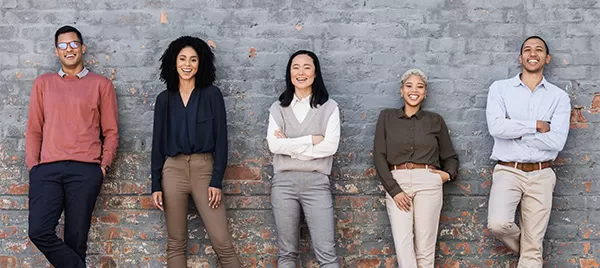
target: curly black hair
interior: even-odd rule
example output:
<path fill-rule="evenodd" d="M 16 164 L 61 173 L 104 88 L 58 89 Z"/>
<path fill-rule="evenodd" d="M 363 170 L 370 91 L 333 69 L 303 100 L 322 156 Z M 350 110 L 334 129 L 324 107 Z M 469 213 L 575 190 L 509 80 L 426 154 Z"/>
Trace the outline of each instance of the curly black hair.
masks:
<path fill-rule="evenodd" d="M 315 108 L 318 106 L 323 104 L 328 101 L 329 95 L 326 88 L 322 77 L 320 63 L 318 58 L 316 54 L 310 51 L 306 50 L 299 50 L 292 54 L 289 59 L 287 66 L 286 73 L 286 89 L 279 97 L 280 104 L 282 107 L 286 107 L 290 105 L 293 99 L 295 91 L 295 87 L 292 82 L 291 73 L 291 68 L 292 62 L 295 57 L 299 55 L 307 55 L 312 58 L 315 66 L 315 78 L 312 87 L 312 96 L 310 102 L 311 108 Z"/>
<path fill-rule="evenodd" d="M 199 63 L 198 72 L 196 76 L 195 84 L 197 89 L 205 88 L 211 85 L 216 80 L 214 61 L 214 55 L 207 43 L 200 38 L 189 36 L 182 36 L 171 42 L 161 57 L 160 74 L 160 80 L 165 83 L 169 91 L 179 91 L 179 76 L 176 69 L 176 63 L 177 57 L 181 50 L 186 47 L 190 47 L 195 50 L 199 58 Z"/>

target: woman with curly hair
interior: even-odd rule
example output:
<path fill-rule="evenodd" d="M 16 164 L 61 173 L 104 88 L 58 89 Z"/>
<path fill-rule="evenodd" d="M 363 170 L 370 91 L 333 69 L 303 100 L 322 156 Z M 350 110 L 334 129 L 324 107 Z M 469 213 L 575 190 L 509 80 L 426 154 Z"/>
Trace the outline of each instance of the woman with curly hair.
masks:
<path fill-rule="evenodd" d="M 153 141 L 151 158 L 152 198 L 155 206 L 165 212 L 168 237 L 167 250 L 167 265 L 171 268 L 180 268 L 187 267 L 186 260 L 188 229 L 187 222 L 188 200 L 191 194 L 209 236 L 212 245 L 219 258 L 222 267 L 242 267 L 232 244 L 228 231 L 225 207 L 221 205 L 222 199 L 222 182 L 227 162 L 227 135 L 226 114 L 223 96 L 220 90 L 212 84 L 215 80 L 214 56 L 208 45 L 202 40 L 196 37 L 184 36 L 172 41 L 161 58 L 160 77 L 168 88 L 157 96 L 154 114 Z"/>

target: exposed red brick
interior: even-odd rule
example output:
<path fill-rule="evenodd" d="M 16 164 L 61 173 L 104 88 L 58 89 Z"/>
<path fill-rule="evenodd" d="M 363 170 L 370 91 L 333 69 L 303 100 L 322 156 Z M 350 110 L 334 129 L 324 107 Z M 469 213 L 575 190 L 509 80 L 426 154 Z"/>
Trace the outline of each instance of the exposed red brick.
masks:
<path fill-rule="evenodd" d="M 17 266 L 17 261 L 16 257 L 8 256 L 0 256 L 0 267 L 3 268 L 16 268 Z"/>
<path fill-rule="evenodd" d="M 245 243 L 243 246 L 242 244 L 240 249 L 243 254 L 254 254 L 258 253 L 257 247 L 255 243 Z"/>
<path fill-rule="evenodd" d="M 458 222 L 461 220 L 458 218 L 454 217 L 450 217 L 446 215 L 443 215 L 443 213 L 440 217 L 440 222 L 445 223 L 454 222 Z"/>
<path fill-rule="evenodd" d="M 251 47 L 248 53 L 249 58 L 255 58 L 257 54 L 257 50 L 253 47 Z"/>
<path fill-rule="evenodd" d="M 583 106 L 579 106 L 575 105 L 571 111 L 570 120 L 570 128 L 573 129 L 589 128 L 588 121 L 584 116 L 582 112 L 584 107 Z"/>
<path fill-rule="evenodd" d="M 584 253 L 582 254 L 587 255 L 591 253 L 589 253 L 590 251 L 591 246 L 590 242 L 585 242 L 583 243 L 584 249 Z"/>
<path fill-rule="evenodd" d="M 376 174 L 376 170 L 373 168 L 367 168 L 364 173 L 364 176 L 368 178 L 374 177 Z"/>
<path fill-rule="evenodd" d="M 188 252 L 189 250 L 189 254 L 194 255 L 198 255 L 200 252 L 200 245 L 196 243 L 195 243 L 190 246 L 189 247 Z"/>
<path fill-rule="evenodd" d="M 12 226 L 13 227 L 8 227 L 0 228 L 0 239 L 3 239 L 10 238 L 18 233 L 18 227 Z"/>
<path fill-rule="evenodd" d="M 598 263 L 596 259 L 580 259 L 580 268 L 600 268 L 600 264 Z"/>
<path fill-rule="evenodd" d="M 107 215 L 101 216 L 99 217 L 98 221 L 101 223 L 118 224 L 119 222 L 119 218 L 118 214 L 113 212 L 109 212 Z"/>
<path fill-rule="evenodd" d="M 465 184 L 461 183 L 456 184 L 464 191 L 468 193 L 471 193 L 471 185 L 472 184 L 468 183 Z"/>
<path fill-rule="evenodd" d="M 262 250 L 261 253 L 264 254 L 269 254 L 274 255 L 278 253 L 278 249 L 276 245 L 268 243 L 264 245 Z"/>
<path fill-rule="evenodd" d="M 265 229 L 267 228 L 263 229 L 261 236 L 262 238 L 266 240 L 270 237 L 272 233 L 267 229 Z"/>
<path fill-rule="evenodd" d="M 585 188 L 585 190 L 587 193 L 591 192 L 592 182 L 584 182 Z"/>
<path fill-rule="evenodd" d="M 448 259 L 440 266 L 443 268 L 460 268 L 460 262 L 456 260 Z"/>
<path fill-rule="evenodd" d="M 136 236 L 135 235 L 135 231 L 128 228 L 122 227 L 110 227 L 103 235 L 104 239 L 110 240 L 119 239 L 131 239 Z"/>
<path fill-rule="evenodd" d="M 487 180 L 481 183 L 481 188 L 486 189 L 486 188 L 490 188 L 492 184 L 492 181 L 491 180 Z"/>
<path fill-rule="evenodd" d="M 445 256 L 446 255 L 450 255 L 451 253 L 450 247 L 448 247 L 448 245 L 444 242 L 440 242 L 439 244 L 441 252 L 443 252 Z"/>
<path fill-rule="evenodd" d="M 265 267 L 264 264 L 259 266 L 259 262 L 256 257 L 246 258 L 242 258 L 244 257 L 240 258 L 241 263 L 246 264 L 246 267 Z M 273 268 L 275 266 L 274 264 Z M 276 262 L 275 263 L 276 265 Z"/>
<path fill-rule="evenodd" d="M 148 239 L 148 234 L 144 232 L 140 232 L 139 235 L 140 238 L 145 240 Z"/>
<path fill-rule="evenodd" d="M 251 167 L 240 165 L 234 165 L 232 166 L 228 166 L 225 173 L 224 178 L 227 180 L 259 180 L 261 179 L 260 168 L 256 167 Z"/>
<path fill-rule="evenodd" d="M 113 258 L 108 256 L 105 256 L 100 259 L 101 268 L 116 268 L 117 266 L 117 265 Z"/>
<path fill-rule="evenodd" d="M 14 184 L 10 186 L 9 193 L 12 195 L 23 195 L 28 193 L 29 191 L 29 184 Z"/>
<path fill-rule="evenodd" d="M 596 114 L 600 112 L 600 92 L 596 92 L 594 95 L 591 106 L 590 112 L 594 114 Z"/>
<path fill-rule="evenodd" d="M 105 253 L 108 254 L 113 254 L 114 252 L 113 247 L 114 249 L 114 243 L 112 242 L 106 242 L 104 248 Z"/>
<path fill-rule="evenodd" d="M 127 182 L 122 182 L 121 186 L 121 190 L 118 194 L 144 194 L 148 192 L 146 185 L 137 183 Z"/>
<path fill-rule="evenodd" d="M 362 268 L 379 267 L 381 264 L 381 260 L 377 258 L 378 259 L 361 259 L 354 262 L 354 267 L 358 267 Z"/>
<path fill-rule="evenodd" d="M 210 262 L 207 259 L 203 258 L 192 258 L 194 257 L 187 259 L 187 263 L 188 267 L 201 268 L 211 268 Z"/>
<path fill-rule="evenodd" d="M 139 199 L 140 203 L 140 208 L 145 209 L 153 209 L 157 208 L 155 207 L 151 196 L 145 196 L 147 197 L 142 197 Z"/>

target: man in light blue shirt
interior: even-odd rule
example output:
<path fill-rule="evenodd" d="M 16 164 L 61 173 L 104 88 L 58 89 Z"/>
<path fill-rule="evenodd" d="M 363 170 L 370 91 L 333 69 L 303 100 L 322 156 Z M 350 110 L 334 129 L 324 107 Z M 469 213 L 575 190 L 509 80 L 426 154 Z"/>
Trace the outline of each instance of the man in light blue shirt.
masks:
<path fill-rule="evenodd" d="M 502 241 L 509 248 L 520 255 L 518 268 L 542 267 L 543 239 L 548 225 L 552 203 L 552 196 L 557 177 L 551 167 L 553 161 L 564 146 L 568 135 L 571 106 L 569 96 L 565 91 L 550 83 L 543 76 L 544 66 L 550 62 L 551 58 L 547 44 L 541 37 L 531 36 L 522 44 L 519 62 L 522 66 L 522 73 L 512 78 L 493 82 L 489 90 L 486 111 L 487 122 L 490 135 L 495 139 L 491 159 L 498 161 L 493 173 L 493 182 L 490 194 L 488 217 L 488 229 Z M 515 211 L 520 202 L 521 206 L 520 228 L 515 223 Z"/>

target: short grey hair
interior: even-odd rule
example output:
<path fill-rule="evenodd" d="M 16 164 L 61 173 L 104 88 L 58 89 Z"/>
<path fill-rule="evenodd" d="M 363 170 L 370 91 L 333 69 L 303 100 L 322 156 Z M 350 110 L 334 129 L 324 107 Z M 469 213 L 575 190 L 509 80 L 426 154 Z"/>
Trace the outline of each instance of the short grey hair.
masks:
<path fill-rule="evenodd" d="M 423 81 L 425 85 L 426 88 L 428 84 L 428 78 L 427 76 L 422 70 L 418 69 L 409 69 L 402 75 L 401 80 L 401 87 L 403 86 L 406 81 L 411 75 L 415 75 L 421 78 Z"/>

